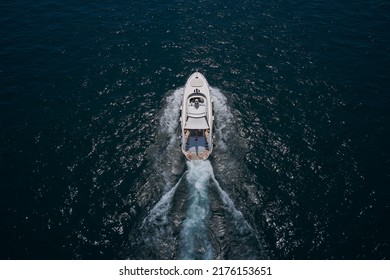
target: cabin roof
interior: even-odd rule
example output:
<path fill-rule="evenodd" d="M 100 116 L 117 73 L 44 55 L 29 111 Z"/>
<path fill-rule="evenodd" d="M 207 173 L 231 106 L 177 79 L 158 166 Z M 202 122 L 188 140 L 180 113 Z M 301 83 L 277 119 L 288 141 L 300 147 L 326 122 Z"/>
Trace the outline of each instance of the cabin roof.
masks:
<path fill-rule="evenodd" d="M 209 128 L 209 126 L 205 117 L 197 118 L 195 118 L 189 117 L 186 122 L 185 127 L 185 129 L 205 129 Z"/>

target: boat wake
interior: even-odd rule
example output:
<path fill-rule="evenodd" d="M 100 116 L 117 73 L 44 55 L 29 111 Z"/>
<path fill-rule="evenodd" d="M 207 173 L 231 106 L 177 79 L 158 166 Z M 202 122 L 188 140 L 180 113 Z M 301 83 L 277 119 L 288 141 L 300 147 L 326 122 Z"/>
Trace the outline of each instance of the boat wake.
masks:
<path fill-rule="evenodd" d="M 187 170 L 186 178 L 189 190 L 189 204 L 185 219 L 182 225 L 182 229 L 180 234 L 181 240 L 180 252 L 179 259 L 213 259 L 213 254 L 212 245 L 209 239 L 208 232 L 208 226 L 210 217 L 209 186 L 209 182 L 213 176 L 210 161 L 188 161 L 187 164 L 188 172 Z"/>
<path fill-rule="evenodd" d="M 185 162 L 180 151 L 177 136 L 178 123 L 182 89 L 178 89 L 167 93 L 165 100 L 164 110 L 160 114 L 155 117 L 159 124 L 155 136 L 155 143 L 149 147 L 146 152 L 150 165 L 146 171 L 144 181 L 138 183 L 128 199 L 137 205 L 132 208 L 139 208 L 138 217 L 143 218 L 135 224 L 130 232 L 129 240 L 131 244 L 123 251 L 124 258 L 137 259 L 173 259 L 175 256 L 175 251 L 171 249 L 176 247 L 175 228 L 171 218 L 170 214 L 175 196 L 184 176 Z"/>
<path fill-rule="evenodd" d="M 246 177 L 236 173 L 241 170 L 228 152 L 230 143 L 227 139 L 234 131 L 233 116 L 226 102 L 226 98 L 219 89 L 212 88 L 216 115 L 219 122 L 216 141 L 218 149 L 210 160 L 202 161 L 185 161 L 180 151 L 177 131 L 181 93 L 182 89 L 178 89 L 167 95 L 165 108 L 160 117 L 160 123 L 155 145 L 149 149 L 148 153 L 153 161 L 149 177 L 143 186 L 140 196 L 149 198 L 149 204 L 144 203 L 146 208 L 150 207 L 140 224 L 130 235 L 131 242 L 128 258 L 147 259 L 245 259 L 264 258 L 259 240 L 251 226 L 245 219 L 243 213 L 237 209 L 233 200 L 228 193 L 234 190 L 229 181 L 230 179 L 235 187 L 241 183 L 237 178 Z M 150 193 L 161 193 L 159 198 Z"/>
<path fill-rule="evenodd" d="M 141 226 L 142 238 L 142 243 L 144 248 L 151 252 L 155 254 L 167 253 L 168 254 L 162 258 L 167 258 L 169 259 L 174 257 L 174 251 L 171 251 L 170 248 L 175 248 L 176 242 L 174 235 L 174 228 L 172 222 L 169 218 L 169 211 L 171 210 L 173 197 L 183 177 L 181 177 L 177 184 L 162 196 L 162 197 L 148 215 L 143 221 Z"/>

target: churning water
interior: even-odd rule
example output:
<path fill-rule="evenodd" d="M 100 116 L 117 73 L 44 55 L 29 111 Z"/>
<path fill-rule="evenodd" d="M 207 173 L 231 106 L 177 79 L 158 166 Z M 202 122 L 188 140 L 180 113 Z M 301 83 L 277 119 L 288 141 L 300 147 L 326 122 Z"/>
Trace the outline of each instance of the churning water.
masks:
<path fill-rule="evenodd" d="M 188 171 L 186 177 L 189 189 L 189 204 L 185 219 L 182 225 L 182 229 L 180 234 L 181 242 L 179 258 L 182 259 L 213 259 L 213 252 L 211 243 L 209 239 L 209 234 L 208 225 L 210 221 L 210 210 L 209 187 L 212 174 L 212 168 L 209 161 L 200 161 L 198 162 L 187 162 Z"/>

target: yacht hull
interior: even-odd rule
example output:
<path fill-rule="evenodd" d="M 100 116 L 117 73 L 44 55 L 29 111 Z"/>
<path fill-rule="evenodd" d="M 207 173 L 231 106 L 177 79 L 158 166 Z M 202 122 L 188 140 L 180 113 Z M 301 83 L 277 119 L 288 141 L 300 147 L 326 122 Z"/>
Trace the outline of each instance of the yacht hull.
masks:
<path fill-rule="evenodd" d="M 213 110 L 213 102 L 210 89 L 207 81 L 201 73 L 195 71 L 188 79 L 182 94 L 183 95 L 181 107 L 180 124 L 181 122 L 181 148 L 183 153 L 188 160 L 206 160 L 212 152 L 213 148 L 213 123 L 214 119 Z"/>

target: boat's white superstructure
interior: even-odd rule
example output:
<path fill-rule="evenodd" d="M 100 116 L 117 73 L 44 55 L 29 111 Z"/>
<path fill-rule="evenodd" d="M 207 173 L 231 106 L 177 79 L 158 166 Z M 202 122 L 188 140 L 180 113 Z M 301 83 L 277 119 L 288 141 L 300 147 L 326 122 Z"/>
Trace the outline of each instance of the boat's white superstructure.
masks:
<path fill-rule="evenodd" d="M 214 118 L 213 113 L 213 102 L 210 89 L 207 81 L 201 73 L 195 72 L 188 79 L 183 92 L 180 121 L 181 123 L 181 150 L 188 160 L 204 160 L 208 158 L 212 151 L 213 147 L 213 122 Z"/>

